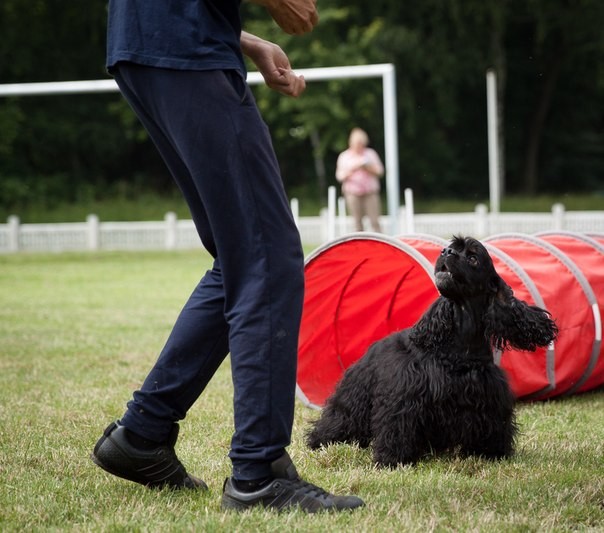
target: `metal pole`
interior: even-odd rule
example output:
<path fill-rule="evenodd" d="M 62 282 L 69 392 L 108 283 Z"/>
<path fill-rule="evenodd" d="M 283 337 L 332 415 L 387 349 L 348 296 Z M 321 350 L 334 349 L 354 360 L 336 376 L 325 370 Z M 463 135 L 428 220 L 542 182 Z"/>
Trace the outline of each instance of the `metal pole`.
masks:
<path fill-rule="evenodd" d="M 497 214 L 500 210 L 500 171 L 499 158 L 498 133 L 497 102 L 496 75 L 493 69 L 489 69 L 486 74 L 487 90 L 487 109 L 488 131 L 489 178 L 490 212 Z"/>
<path fill-rule="evenodd" d="M 383 72 L 383 104 L 384 120 L 385 142 L 385 165 L 387 194 L 388 214 L 390 222 L 389 234 L 394 235 L 398 232 L 399 226 L 398 220 L 400 204 L 399 175 L 398 146 L 397 112 L 396 95 L 396 83 L 394 66 L 390 64 L 390 68 Z"/>

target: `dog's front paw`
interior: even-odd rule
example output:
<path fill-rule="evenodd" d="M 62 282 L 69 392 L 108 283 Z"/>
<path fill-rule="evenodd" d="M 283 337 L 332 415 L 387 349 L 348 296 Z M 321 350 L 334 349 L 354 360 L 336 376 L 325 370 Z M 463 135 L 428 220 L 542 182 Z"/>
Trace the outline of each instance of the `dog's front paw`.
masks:
<path fill-rule="evenodd" d="M 321 447 L 322 443 L 316 436 L 311 433 L 311 434 L 307 435 L 306 439 L 306 443 L 309 448 L 312 449 L 317 449 Z"/>
<path fill-rule="evenodd" d="M 395 469 L 400 466 L 411 465 L 415 464 L 418 461 L 419 457 L 404 456 L 380 453 L 374 449 L 373 457 L 375 465 L 379 468 L 384 468 Z"/>

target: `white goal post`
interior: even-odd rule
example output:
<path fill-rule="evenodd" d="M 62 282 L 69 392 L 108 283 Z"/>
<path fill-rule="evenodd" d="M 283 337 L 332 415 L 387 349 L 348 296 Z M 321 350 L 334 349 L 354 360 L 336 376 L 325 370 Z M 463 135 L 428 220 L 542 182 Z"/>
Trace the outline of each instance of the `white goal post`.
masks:
<path fill-rule="evenodd" d="M 393 235 L 397 234 L 399 229 L 398 217 L 400 201 L 398 148 L 397 113 L 395 69 L 394 64 L 373 64 L 369 65 L 343 66 L 305 69 L 297 69 L 296 73 L 303 76 L 308 81 L 326 81 L 334 79 L 377 78 L 382 78 L 384 134 L 385 150 L 384 156 L 387 196 L 387 211 L 390 223 L 387 232 Z M 119 90 L 113 79 L 96 80 L 30 83 L 6 84 L 0 84 L 0 97 L 36 95 L 73 94 L 104 92 L 114 92 Z M 261 74 L 255 71 L 248 73 L 248 84 L 257 84 L 263 82 Z"/>

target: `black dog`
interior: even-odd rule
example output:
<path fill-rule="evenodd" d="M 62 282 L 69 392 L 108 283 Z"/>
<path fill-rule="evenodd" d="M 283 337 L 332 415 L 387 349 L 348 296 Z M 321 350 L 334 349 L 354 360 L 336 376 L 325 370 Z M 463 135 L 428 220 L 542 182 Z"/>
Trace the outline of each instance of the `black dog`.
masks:
<path fill-rule="evenodd" d="M 372 444 L 375 463 L 392 467 L 399 464 L 412 463 L 431 453 L 449 451 L 495 459 L 513 454 L 517 429 L 514 413 L 515 399 L 503 371 L 493 363 L 493 349 L 514 348 L 533 351 L 539 346 L 546 346 L 556 337 L 557 327 L 547 311 L 516 299 L 511 289 L 499 276 L 485 247 L 473 238 L 455 237 L 435 262 L 436 285 L 441 295 L 412 328 L 395 333 L 371 345 L 364 357 L 348 369 L 307 436 L 308 445 L 312 448 L 335 442 L 355 442 L 364 448 Z"/>

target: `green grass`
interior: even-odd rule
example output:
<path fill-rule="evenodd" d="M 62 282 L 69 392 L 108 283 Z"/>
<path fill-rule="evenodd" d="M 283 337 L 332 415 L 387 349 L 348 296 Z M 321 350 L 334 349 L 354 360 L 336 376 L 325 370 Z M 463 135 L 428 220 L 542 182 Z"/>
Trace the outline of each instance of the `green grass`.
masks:
<path fill-rule="evenodd" d="M 10 208 L 0 207 L 0 223 L 5 222 L 9 215 L 18 215 L 22 223 L 45 223 L 78 222 L 84 221 L 89 214 L 97 214 L 101 221 L 127 221 L 160 220 L 170 211 L 175 212 L 180 219 L 190 219 L 190 213 L 184 201 L 176 192 L 162 196 L 158 194 L 148 193 L 138 196 L 117 196 L 111 199 L 82 201 L 75 203 L 65 203 L 51 206 L 34 204 Z M 501 210 L 516 212 L 549 212 L 555 203 L 563 203 L 567 210 L 604 210 L 604 198 L 603 194 L 579 195 L 564 194 L 559 196 L 544 196 L 532 197 L 508 196 L 501 201 Z M 418 196 L 414 199 L 415 212 L 423 213 L 472 212 L 478 203 L 488 204 L 488 198 L 478 198 L 467 200 L 445 198 L 441 199 L 429 199 Z M 299 197 L 300 215 L 305 216 L 316 216 L 327 203 L 326 199 L 322 202 L 314 198 Z M 383 202 L 383 212 L 386 212 L 385 196 Z"/>
<path fill-rule="evenodd" d="M 525 196 L 506 196 L 501 200 L 500 211 L 505 212 L 550 212 L 554 204 L 559 203 L 563 204 L 568 211 L 594 210 L 604 210 L 604 195 L 595 193 L 588 195 L 569 194 L 553 195 L 542 195 L 533 197 Z M 440 213 L 473 211 L 478 203 L 482 203 L 488 206 L 488 198 L 477 198 L 473 200 L 435 199 L 428 200 L 418 197 L 415 201 L 415 210 L 419 213 Z"/>
<path fill-rule="evenodd" d="M 9 215 L 17 215 L 23 223 L 45 223 L 78 222 L 84 221 L 89 214 L 97 214 L 102 221 L 129 221 L 162 220 L 167 212 L 175 212 L 180 219 L 190 218 L 190 213 L 183 199 L 176 194 L 162 196 L 158 194 L 148 193 L 136 197 L 122 196 L 101 200 L 94 200 L 80 201 L 76 203 L 61 203 L 49 206 L 33 204 L 10 208 L 0 208 L 0 221 L 5 221 Z"/>
<path fill-rule="evenodd" d="M 228 359 L 182 424 L 177 451 L 190 471 L 203 477 L 212 490 L 207 494 L 151 490 L 113 477 L 94 466 L 87 456 L 107 423 L 122 415 L 125 403 L 151 366 L 190 290 L 210 264 L 209 257 L 202 252 L 122 253 L 0 256 L 0 532 L 47 531 L 294 531 L 313 532 L 336 531 L 488 531 L 604 531 L 604 393 L 600 392 L 544 403 L 520 404 L 518 415 L 522 433 L 515 458 L 501 462 L 445 457 L 426 460 L 416 466 L 383 471 L 372 466 L 370 452 L 341 444 L 313 453 L 302 444 L 305 427 L 318 414 L 298 402 L 291 453 L 302 475 L 332 491 L 356 493 L 365 499 L 367 507 L 350 514 L 310 516 L 295 512 L 280 515 L 260 510 L 239 514 L 220 511 L 221 484 L 229 472 L 228 448 L 232 429 L 232 391 Z"/>

